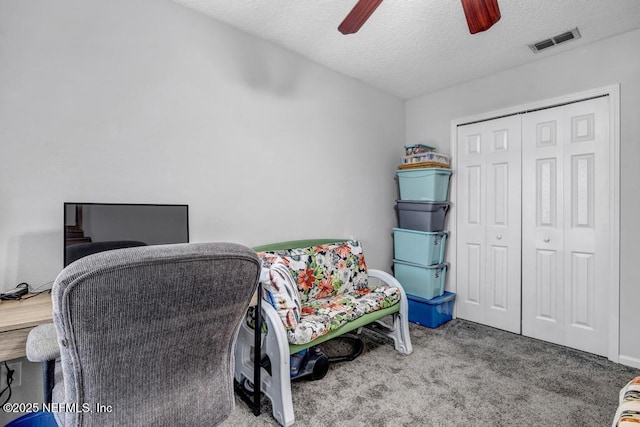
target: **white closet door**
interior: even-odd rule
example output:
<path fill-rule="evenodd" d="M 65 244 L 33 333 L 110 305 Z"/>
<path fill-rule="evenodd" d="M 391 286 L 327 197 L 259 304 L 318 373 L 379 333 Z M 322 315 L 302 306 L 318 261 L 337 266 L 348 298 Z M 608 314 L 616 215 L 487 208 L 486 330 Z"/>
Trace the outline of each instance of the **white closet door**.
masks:
<path fill-rule="evenodd" d="M 563 131 L 563 108 L 557 107 L 527 114 L 523 119 L 523 164 L 522 213 L 523 231 L 522 270 L 523 281 L 522 296 L 522 334 L 558 344 L 563 344 L 564 304 L 564 262 L 563 258 L 564 240 L 564 192 Z"/>
<path fill-rule="evenodd" d="M 525 335 L 601 355 L 607 355 L 608 334 L 607 303 L 607 274 L 610 269 L 608 232 L 609 228 L 609 127 L 608 98 L 604 97 L 526 114 L 522 118 L 523 142 L 522 154 L 523 158 L 522 273 L 522 331 Z"/>
<path fill-rule="evenodd" d="M 520 279 L 521 245 L 521 120 L 519 116 L 511 116 L 459 127 L 457 141 L 458 164 L 457 169 L 458 178 L 457 251 L 457 316 L 466 319 L 520 334 L 520 323 L 521 283 Z"/>

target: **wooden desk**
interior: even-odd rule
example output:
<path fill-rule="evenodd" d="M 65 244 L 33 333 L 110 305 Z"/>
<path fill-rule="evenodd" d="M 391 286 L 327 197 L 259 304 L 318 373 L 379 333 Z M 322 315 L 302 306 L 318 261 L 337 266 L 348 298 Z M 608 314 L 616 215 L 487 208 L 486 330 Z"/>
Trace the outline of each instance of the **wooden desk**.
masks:
<path fill-rule="evenodd" d="M 26 341 L 29 331 L 34 327 L 40 324 L 53 322 L 52 317 L 52 302 L 50 293 L 46 292 L 27 299 L 12 301 L 0 301 L 0 362 L 19 358 L 26 356 Z"/>

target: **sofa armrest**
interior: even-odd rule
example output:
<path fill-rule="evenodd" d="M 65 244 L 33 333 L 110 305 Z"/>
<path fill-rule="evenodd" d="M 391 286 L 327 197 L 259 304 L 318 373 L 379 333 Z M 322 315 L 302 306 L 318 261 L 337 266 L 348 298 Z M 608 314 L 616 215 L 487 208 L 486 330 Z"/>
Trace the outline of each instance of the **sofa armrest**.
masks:
<path fill-rule="evenodd" d="M 408 319 L 408 304 L 407 295 L 403 287 L 400 283 L 395 277 L 388 273 L 384 271 L 375 269 L 369 269 L 368 272 L 369 277 L 375 278 L 382 281 L 389 286 L 397 288 L 400 292 L 401 314 Z"/>
<path fill-rule="evenodd" d="M 37 325 L 36 327 L 31 330 L 27 338 L 26 349 L 26 355 L 28 360 L 32 362 L 43 362 L 56 359 L 60 357 L 60 351 L 57 339 L 57 334 L 53 323 Z"/>
<path fill-rule="evenodd" d="M 394 340 L 394 345 L 397 351 L 406 355 L 410 354 L 413 352 L 408 324 L 408 299 L 405 290 L 395 277 L 388 273 L 381 270 L 369 269 L 368 273 L 370 278 L 375 278 L 386 283 L 387 285 L 398 288 L 400 295 L 400 304 L 397 321 L 393 327 L 389 330 L 388 336 Z"/>
<path fill-rule="evenodd" d="M 389 286 L 398 288 L 404 295 L 404 289 L 400 283 L 395 277 L 388 273 L 384 271 L 370 268 L 368 272 L 369 277 L 375 278 L 380 280 Z"/>

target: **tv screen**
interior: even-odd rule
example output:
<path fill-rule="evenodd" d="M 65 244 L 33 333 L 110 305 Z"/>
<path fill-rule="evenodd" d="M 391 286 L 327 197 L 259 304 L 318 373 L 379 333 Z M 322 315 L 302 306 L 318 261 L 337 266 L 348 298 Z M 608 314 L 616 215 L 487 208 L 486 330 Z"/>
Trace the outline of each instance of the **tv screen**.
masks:
<path fill-rule="evenodd" d="M 182 243 L 189 243 L 188 210 L 188 205 L 123 204 L 101 203 L 64 203 L 64 267 L 78 259 L 91 254 L 108 250 L 137 246 Z"/>

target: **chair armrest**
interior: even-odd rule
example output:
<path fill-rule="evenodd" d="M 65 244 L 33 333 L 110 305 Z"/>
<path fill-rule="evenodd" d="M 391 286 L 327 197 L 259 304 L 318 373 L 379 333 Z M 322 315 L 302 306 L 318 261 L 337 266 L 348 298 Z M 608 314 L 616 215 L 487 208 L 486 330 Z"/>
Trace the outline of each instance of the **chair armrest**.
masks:
<path fill-rule="evenodd" d="M 38 325 L 29 332 L 26 345 L 26 355 L 28 360 L 32 362 L 43 362 L 56 359 L 60 357 L 60 351 L 57 339 L 57 334 L 53 323 Z"/>

